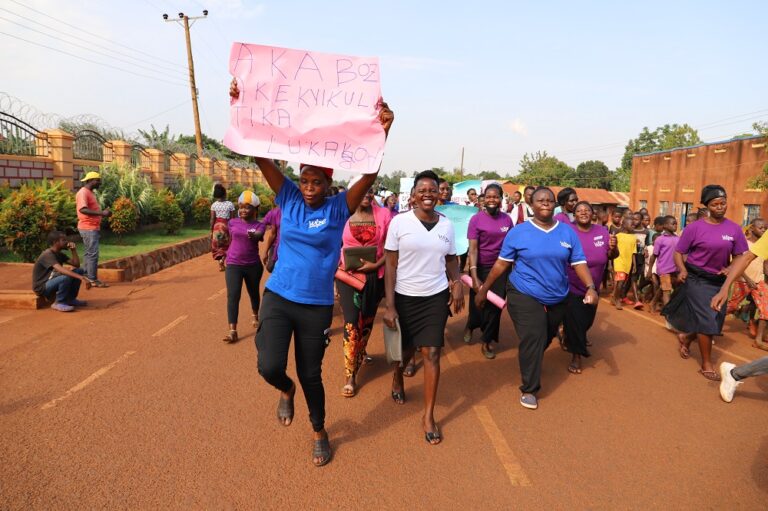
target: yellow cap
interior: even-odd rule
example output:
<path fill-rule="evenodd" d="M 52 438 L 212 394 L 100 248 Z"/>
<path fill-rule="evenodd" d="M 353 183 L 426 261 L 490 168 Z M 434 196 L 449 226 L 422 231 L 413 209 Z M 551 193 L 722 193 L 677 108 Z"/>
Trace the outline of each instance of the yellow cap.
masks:
<path fill-rule="evenodd" d="M 85 182 L 94 179 L 100 179 L 101 177 L 99 173 L 94 171 L 91 171 L 86 174 L 82 179 L 81 177 L 81 182 Z"/>

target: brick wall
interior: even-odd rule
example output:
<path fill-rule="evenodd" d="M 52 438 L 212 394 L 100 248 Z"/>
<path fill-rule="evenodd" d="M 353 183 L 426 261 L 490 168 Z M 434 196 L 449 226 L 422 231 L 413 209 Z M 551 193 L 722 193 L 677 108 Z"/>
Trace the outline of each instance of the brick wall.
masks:
<path fill-rule="evenodd" d="M 22 159 L 11 155 L 0 155 L 0 185 L 8 185 L 14 188 L 20 187 L 25 181 L 34 180 L 53 179 L 53 163 L 47 159 L 35 158 Z"/>

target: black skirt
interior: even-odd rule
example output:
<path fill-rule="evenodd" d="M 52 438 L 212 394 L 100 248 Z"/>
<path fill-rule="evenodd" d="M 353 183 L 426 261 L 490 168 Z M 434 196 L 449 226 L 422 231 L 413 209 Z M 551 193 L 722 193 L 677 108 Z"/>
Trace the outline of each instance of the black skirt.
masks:
<path fill-rule="evenodd" d="M 710 306 L 711 300 L 720 289 L 721 284 L 694 274 L 689 271 L 686 281 L 673 292 L 667 305 L 662 311 L 667 320 L 677 331 L 685 333 L 695 333 L 707 335 L 721 335 L 726 313 L 726 303 L 724 303 L 720 311 L 714 311 Z"/>
<path fill-rule="evenodd" d="M 407 349 L 415 347 L 444 347 L 444 332 L 449 314 L 448 300 L 450 295 L 449 290 L 446 289 L 432 296 L 407 296 L 395 292 L 395 304 L 399 319 L 403 348 Z"/>

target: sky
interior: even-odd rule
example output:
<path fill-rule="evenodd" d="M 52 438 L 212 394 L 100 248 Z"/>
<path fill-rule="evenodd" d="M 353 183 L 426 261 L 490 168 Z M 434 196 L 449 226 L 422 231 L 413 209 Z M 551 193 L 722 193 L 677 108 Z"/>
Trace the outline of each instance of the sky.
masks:
<path fill-rule="evenodd" d="M 573 166 L 587 160 L 602 160 L 612 169 L 619 165 L 625 144 L 646 126 L 652 129 L 667 123 L 687 123 L 698 129 L 703 141 L 717 141 L 750 131 L 753 121 L 768 121 L 768 68 L 765 63 L 767 1 L 594 2 L 552 1 L 369 1 L 131 0 L 0 0 L 0 91 L 26 105 L 64 117 L 92 114 L 127 132 L 169 125 L 172 133 L 194 134 L 183 27 L 163 21 L 162 14 L 209 15 L 191 28 L 193 50 L 203 132 L 221 141 L 229 123 L 228 55 L 234 41 L 343 54 L 380 57 L 383 96 L 397 116 L 389 138 L 382 168 L 386 172 L 459 167 L 463 147 L 466 172 L 493 170 L 510 176 L 518 172 L 522 154 L 544 150 Z"/>

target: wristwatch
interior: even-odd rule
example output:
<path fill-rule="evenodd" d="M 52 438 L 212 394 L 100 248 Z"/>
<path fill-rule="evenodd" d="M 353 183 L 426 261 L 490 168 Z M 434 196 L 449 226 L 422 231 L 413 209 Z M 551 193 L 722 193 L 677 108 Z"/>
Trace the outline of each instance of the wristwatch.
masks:
<path fill-rule="evenodd" d="M 595 285 L 593 284 L 591 284 L 587 286 L 588 291 L 590 289 L 591 289 L 595 291 L 597 291 Z"/>

